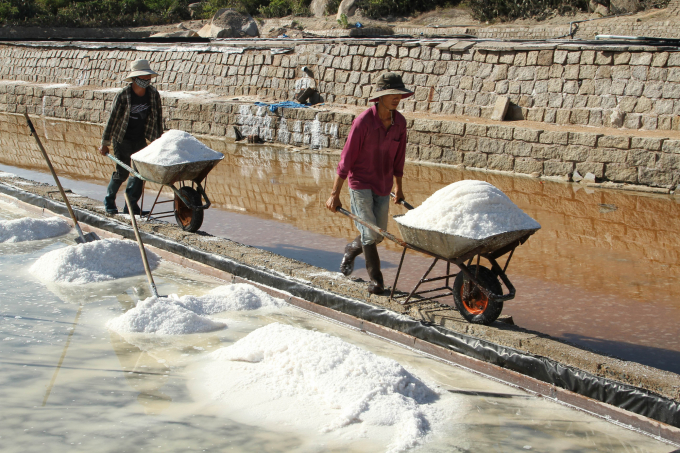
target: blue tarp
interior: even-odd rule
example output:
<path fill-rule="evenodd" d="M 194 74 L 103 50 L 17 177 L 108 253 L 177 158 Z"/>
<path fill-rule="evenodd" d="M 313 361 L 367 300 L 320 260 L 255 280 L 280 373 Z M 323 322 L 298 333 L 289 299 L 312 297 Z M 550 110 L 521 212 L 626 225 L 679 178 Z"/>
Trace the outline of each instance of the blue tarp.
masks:
<path fill-rule="evenodd" d="M 278 103 L 270 104 L 259 102 L 254 103 L 257 106 L 263 106 L 268 107 L 271 112 L 276 112 L 279 107 L 284 108 L 308 108 L 311 104 L 301 104 L 297 102 L 293 101 L 283 101 Z"/>

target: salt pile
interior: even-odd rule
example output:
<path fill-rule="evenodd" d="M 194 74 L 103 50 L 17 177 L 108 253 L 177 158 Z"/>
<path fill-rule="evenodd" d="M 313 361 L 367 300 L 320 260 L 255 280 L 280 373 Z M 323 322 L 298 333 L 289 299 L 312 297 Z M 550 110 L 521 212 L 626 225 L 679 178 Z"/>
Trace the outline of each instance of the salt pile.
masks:
<path fill-rule="evenodd" d="M 423 443 L 439 418 L 439 412 L 433 406 L 439 395 L 393 360 L 381 357 L 330 335 L 277 323 L 273 323 L 254 331 L 231 346 L 220 349 L 208 355 L 200 375 L 210 399 L 220 401 L 228 406 L 227 413 L 246 417 L 250 415 L 252 422 L 301 430 L 310 429 L 330 435 L 334 432 L 346 440 L 354 437 L 375 439 L 381 437 L 389 452 L 401 452 Z"/>
<path fill-rule="evenodd" d="M 33 241 L 60 236 L 68 233 L 71 229 L 70 225 L 65 221 L 57 217 L 36 219 L 36 218 L 25 217 L 18 219 L 0 221 L 0 243 L 11 243 L 29 241 Z"/>
<path fill-rule="evenodd" d="M 106 327 L 119 333 L 153 333 L 167 335 L 178 335 L 210 331 L 225 328 L 226 324 L 209 319 L 183 307 L 170 298 L 157 297 L 151 297 L 139 302 L 135 308 L 129 310 L 123 315 L 109 321 Z"/>
<path fill-rule="evenodd" d="M 452 184 L 437 191 L 420 205 L 397 219 L 400 224 L 414 228 L 429 230 L 475 239 L 481 239 L 507 232 L 529 229 L 540 229 L 540 224 L 527 215 L 506 196 L 501 190 L 486 182 L 474 180 L 463 180 Z"/>
<path fill-rule="evenodd" d="M 198 314 L 213 314 L 226 311 L 232 311 L 253 310 L 270 307 L 272 308 L 282 306 L 284 302 L 269 295 L 263 291 L 251 285 L 243 283 L 237 284 L 225 285 L 214 288 L 207 294 L 203 296 L 183 296 L 177 299 L 177 303 L 186 308 Z"/>
<path fill-rule="evenodd" d="M 262 308 L 273 308 L 282 306 L 284 302 L 280 299 L 273 298 L 263 291 L 249 284 L 241 283 L 219 286 L 202 296 L 187 295 L 180 297 L 173 294 L 167 297 L 158 298 L 152 297 L 145 300 L 123 315 L 108 322 L 107 327 L 119 333 L 153 333 L 169 335 L 179 335 L 198 332 L 204 332 L 227 327 L 224 323 L 214 321 L 204 316 L 227 311 L 235 311 L 256 310 Z"/>
<path fill-rule="evenodd" d="M 145 273 L 138 245 L 134 241 L 115 239 L 104 239 L 98 241 L 66 247 L 51 251 L 42 256 L 33 264 L 29 270 L 32 274 L 44 282 L 76 285 L 106 281 L 137 275 Z M 150 267 L 155 268 L 161 260 L 155 253 L 147 251 L 147 255 Z"/>
<path fill-rule="evenodd" d="M 190 134 L 186 132 L 178 130 L 168 130 L 159 138 L 143 149 L 131 156 L 133 160 L 145 163 L 164 166 L 168 166 L 194 162 L 215 160 L 224 158 L 222 154 L 209 148 Z"/>

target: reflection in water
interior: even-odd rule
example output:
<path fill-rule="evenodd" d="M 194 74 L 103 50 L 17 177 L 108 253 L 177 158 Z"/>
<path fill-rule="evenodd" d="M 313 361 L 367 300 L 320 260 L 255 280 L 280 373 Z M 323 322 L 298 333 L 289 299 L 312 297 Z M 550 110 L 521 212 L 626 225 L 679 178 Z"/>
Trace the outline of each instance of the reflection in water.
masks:
<path fill-rule="evenodd" d="M 481 179 L 499 187 L 521 208 L 542 224 L 542 229 L 517 249 L 508 273 L 517 288 L 517 299 L 505 304 L 504 314 L 512 315 L 518 325 L 597 347 L 605 352 L 678 372 L 680 366 L 674 358 L 680 350 L 676 328 L 680 321 L 680 235 L 680 203 L 677 197 L 591 189 L 577 185 L 435 166 L 407 164 L 404 176 L 406 197 L 414 205 L 420 204 L 436 190 L 461 179 Z M 215 209 L 206 216 L 205 230 L 335 270 L 342 250 L 341 243 L 357 234 L 347 218 L 326 212 L 324 203 L 331 187 L 338 156 L 299 153 L 276 147 L 235 145 L 215 138 L 202 138 L 205 143 L 227 156 L 208 176 L 207 190 Z M 101 126 L 50 120 L 45 122 L 50 139 L 44 141 L 58 172 L 73 178 L 107 182 L 113 165 L 96 152 L 101 133 Z M 0 163 L 26 168 L 42 169 L 45 165 L 20 116 L 2 115 L 0 119 Z M 429 262 L 414 255 L 407 259 L 407 275 L 400 278 L 400 289 L 410 289 Z M 390 264 L 398 263 L 398 255 L 385 252 L 386 278 L 390 282 Z M 384 245 L 389 251 L 399 252 L 395 244 L 385 241 Z M 391 207 L 393 215 L 404 211 L 402 207 Z M 391 219 L 387 230 L 398 231 Z M 626 347 L 630 342 L 639 346 L 634 351 Z M 349 203 L 346 190 L 342 202 L 346 207 Z M 599 344 L 578 338 L 600 339 Z M 217 215 L 219 209 L 232 214 Z"/>
<path fill-rule="evenodd" d="M 127 342 L 119 335 L 109 330 L 112 347 L 120 363 L 121 368 L 124 372 L 128 385 L 138 392 L 137 401 L 143 406 L 145 414 L 159 414 L 169 406 L 172 400 L 170 396 L 163 393 L 159 390 L 166 384 L 168 377 L 166 373 L 170 370 L 164 364 L 160 363 L 146 352 Z"/>

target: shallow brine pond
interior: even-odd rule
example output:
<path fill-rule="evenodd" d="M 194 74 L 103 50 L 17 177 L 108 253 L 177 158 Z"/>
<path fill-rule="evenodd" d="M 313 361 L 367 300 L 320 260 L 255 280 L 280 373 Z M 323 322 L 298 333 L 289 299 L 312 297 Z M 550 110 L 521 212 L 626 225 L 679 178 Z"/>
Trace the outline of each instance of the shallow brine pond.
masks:
<path fill-rule="evenodd" d="M 149 295 L 144 275 L 82 285 L 46 284 L 27 270 L 45 253 L 73 245 L 74 232 L 64 236 L 36 241 L 0 244 L 0 439 L 2 452 L 118 451 L 269 451 L 274 452 L 373 451 L 582 451 L 669 452 L 672 447 L 643 435 L 366 334 L 304 312 L 281 301 L 253 304 L 257 292 L 243 290 L 243 300 L 231 299 L 225 310 L 206 315 L 216 331 L 178 335 L 110 330 L 111 320 L 130 321 L 131 311 Z M 160 294 L 203 296 L 226 283 L 163 261 L 154 272 Z M 30 215 L 6 203 L 0 203 L 1 221 Z M 202 298 L 181 298 L 185 307 L 219 299 L 209 295 Z M 164 315 L 157 311 L 147 315 L 146 323 Z M 187 322 L 186 314 L 168 322 Z"/>

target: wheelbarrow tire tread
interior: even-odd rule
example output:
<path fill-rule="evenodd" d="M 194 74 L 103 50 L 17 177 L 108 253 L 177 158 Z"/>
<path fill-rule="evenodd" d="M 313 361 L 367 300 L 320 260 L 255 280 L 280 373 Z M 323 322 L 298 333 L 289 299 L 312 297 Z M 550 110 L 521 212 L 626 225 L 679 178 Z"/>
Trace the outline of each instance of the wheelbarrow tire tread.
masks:
<path fill-rule="evenodd" d="M 462 271 L 456 276 L 453 287 L 453 295 L 456 307 L 463 317 L 470 323 L 488 325 L 494 322 L 501 314 L 503 307 L 503 301 L 499 301 L 489 298 L 485 309 L 480 313 L 471 313 L 467 308 L 463 302 L 461 294 L 464 284 L 467 279 L 466 275 Z M 490 269 L 480 265 L 477 278 L 479 282 L 492 292 L 498 294 L 502 294 L 502 287 L 495 273 Z M 475 274 L 477 266 L 472 264 L 469 268 L 471 273 Z"/>
<path fill-rule="evenodd" d="M 185 231 L 192 232 L 198 231 L 202 225 L 204 217 L 203 209 L 190 209 L 175 195 L 175 216 L 177 224 Z M 191 203 L 195 206 L 200 206 L 202 205 L 200 193 L 190 186 L 184 186 L 179 189 L 182 195 Z"/>

